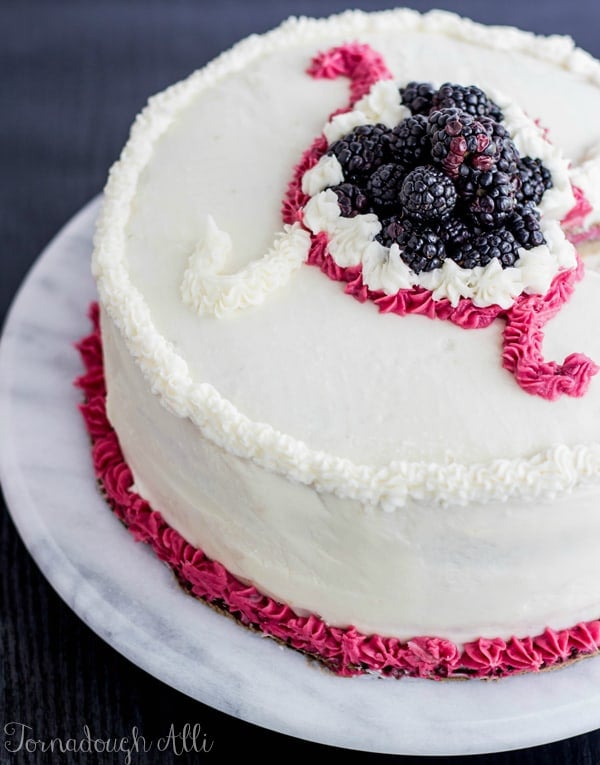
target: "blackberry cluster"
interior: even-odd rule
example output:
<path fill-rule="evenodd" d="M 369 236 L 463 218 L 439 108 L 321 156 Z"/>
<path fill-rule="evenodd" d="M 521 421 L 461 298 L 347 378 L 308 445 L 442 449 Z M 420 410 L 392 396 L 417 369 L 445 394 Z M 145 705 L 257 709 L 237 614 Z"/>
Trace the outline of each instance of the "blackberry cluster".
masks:
<path fill-rule="evenodd" d="M 419 113 L 400 122 L 391 132 L 388 139 L 389 149 L 393 160 L 407 169 L 426 163 L 431 153 L 431 144 L 428 132 L 428 119 Z"/>
<path fill-rule="evenodd" d="M 399 244 L 403 237 L 406 225 L 406 221 L 401 221 L 398 216 L 392 214 L 392 216 L 381 221 L 382 228 L 377 238 L 384 246 L 389 248 L 395 243 Z"/>
<path fill-rule="evenodd" d="M 512 176 L 517 175 L 518 167 L 519 154 L 505 126 L 498 122 L 488 117 L 482 117 L 479 120 L 486 130 L 496 147 L 497 156 L 496 163 L 496 168 L 502 172 Z"/>
<path fill-rule="evenodd" d="M 467 166 L 476 171 L 484 172 L 490 170 L 494 165 L 497 152 L 497 147 L 483 124 L 471 115 L 454 107 L 432 111 L 429 116 L 428 132 L 431 142 L 433 160 L 440 164 L 450 178 L 457 178 L 463 165 Z"/>
<path fill-rule="evenodd" d="M 531 249 L 544 243 L 545 241 L 539 225 L 539 214 L 532 205 L 527 204 L 520 208 L 517 212 L 513 212 L 509 217 L 507 223 L 507 227 L 512 233 L 518 244 L 526 249 Z"/>
<path fill-rule="evenodd" d="M 409 225 L 405 227 L 398 240 L 403 259 L 414 272 L 429 271 L 441 267 L 446 256 L 444 245 L 437 230 L 428 226 L 415 228 Z"/>
<path fill-rule="evenodd" d="M 350 183 L 343 183 L 330 188 L 336 193 L 342 217 L 353 217 L 359 214 L 364 214 L 370 212 L 370 204 L 369 199 L 361 187 Z"/>
<path fill-rule="evenodd" d="M 513 266 L 518 258 L 518 244 L 511 232 L 505 228 L 499 229 L 486 231 L 470 239 L 455 247 L 453 258 L 458 265 L 464 268 L 473 268 L 477 266 L 485 266 L 494 258 L 498 258 L 503 268 Z"/>
<path fill-rule="evenodd" d="M 468 202 L 468 209 L 476 226 L 491 228 L 504 224 L 509 215 L 514 211 L 516 203 L 515 191 L 516 185 L 509 175 L 495 169 L 481 175 L 475 193 Z"/>
<path fill-rule="evenodd" d="M 425 223 L 433 221 L 442 221 L 451 215 L 457 200 L 457 193 L 452 180 L 441 171 L 430 165 L 425 165 L 414 169 L 405 177 L 400 190 L 399 201 L 406 216 L 413 221 L 419 221 Z"/>
<path fill-rule="evenodd" d="M 453 217 L 444 223 L 440 230 L 440 237 L 448 249 L 452 248 L 456 249 L 471 239 L 473 235 L 473 229 L 466 224 L 461 218 Z"/>
<path fill-rule="evenodd" d="M 410 109 L 413 115 L 421 114 L 428 115 L 432 107 L 433 102 L 433 98 L 436 92 L 434 87 L 429 83 L 421 83 L 413 81 L 408 83 L 405 87 L 400 89 L 401 102 Z"/>
<path fill-rule="evenodd" d="M 501 110 L 494 102 L 490 100 L 482 90 L 475 86 L 462 86 L 449 83 L 444 83 L 432 97 L 431 105 L 434 110 L 456 108 L 476 117 L 487 116 L 498 122 L 502 121 L 503 117 Z"/>
<path fill-rule="evenodd" d="M 367 190 L 373 202 L 373 205 L 381 211 L 389 210 L 392 211 L 397 205 L 405 175 L 403 166 L 392 162 L 392 163 L 381 165 L 370 177 L 367 183 Z"/>
<path fill-rule="evenodd" d="M 370 174 L 386 161 L 389 155 L 388 140 L 389 129 L 382 124 L 358 126 L 349 134 L 332 144 L 328 152 L 336 157 L 343 169 L 345 181 L 359 181 L 368 179 Z"/>
<path fill-rule="evenodd" d="M 519 248 L 531 249 L 545 242 L 536 208 L 546 190 L 552 186 L 551 174 L 539 159 L 520 156 L 502 120 L 500 108 L 479 88 L 446 83 L 436 90 L 430 83 L 411 82 L 400 90 L 400 100 L 412 113 L 392 129 L 380 124 L 359 126 L 329 147 L 328 153 L 338 159 L 344 174 L 344 182 L 331 188 L 336 193 L 342 216 L 349 217 L 370 212 L 377 214 L 381 222 L 381 230 L 377 237 L 386 248 L 398 243 L 403 260 L 417 273 L 440 267 L 448 257 L 464 268 L 484 266 L 496 257 L 503 268 L 513 266 L 519 256 Z"/>
<path fill-rule="evenodd" d="M 541 162 L 541 160 L 528 157 L 524 157 L 518 160 L 518 167 L 521 184 L 517 194 L 517 200 L 523 204 L 530 202 L 535 205 L 539 204 L 545 191 L 552 186 L 552 181 L 550 172 Z"/>

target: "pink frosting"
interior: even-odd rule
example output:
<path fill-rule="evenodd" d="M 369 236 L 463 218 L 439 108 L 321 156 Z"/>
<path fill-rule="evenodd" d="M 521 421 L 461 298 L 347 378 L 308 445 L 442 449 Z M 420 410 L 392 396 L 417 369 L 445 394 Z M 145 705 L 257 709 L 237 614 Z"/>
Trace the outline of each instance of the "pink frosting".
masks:
<path fill-rule="evenodd" d="M 543 634 L 536 637 L 534 643 L 544 665 L 549 666 L 558 663 L 567 661 L 571 656 L 572 647 L 570 641 L 570 634 L 568 630 L 554 631 L 547 629 Z"/>
<path fill-rule="evenodd" d="M 409 676 L 436 679 L 451 677 L 496 677 L 543 669 L 582 656 L 593 654 L 600 649 L 600 620 L 579 624 L 569 630 L 556 631 L 549 629 L 537 637 L 512 638 L 508 640 L 480 638 L 461 647 L 444 638 L 429 636 L 417 636 L 406 642 L 387 636 L 363 634 L 353 627 L 332 627 L 316 615 L 298 616 L 288 606 L 261 593 L 254 587 L 238 580 L 225 567 L 185 541 L 148 502 L 132 490 L 133 478 L 120 449 L 117 437 L 106 416 L 106 397 L 98 305 L 94 304 L 89 308 L 94 330 L 77 345 L 86 371 L 74 382 L 85 394 L 85 401 L 80 408 L 92 442 L 92 456 L 95 472 L 112 509 L 137 540 L 149 544 L 159 558 L 170 566 L 184 589 L 193 595 L 228 611 L 242 623 L 317 658 L 339 675 L 349 676 L 371 672 L 394 677 Z"/>
<path fill-rule="evenodd" d="M 490 676 L 497 676 L 503 674 L 505 664 L 506 642 L 500 638 L 489 639 L 485 638 L 480 638 L 478 640 L 465 644 L 463 648 L 463 654 L 461 658 L 462 665 L 473 672 L 477 676 L 481 677 Z"/>
<path fill-rule="evenodd" d="M 562 220 L 562 225 L 567 229 L 581 229 L 584 225 L 585 218 L 593 209 L 586 197 L 582 189 L 572 184 L 572 188 L 575 199 L 575 205 Z"/>
<path fill-rule="evenodd" d="M 550 135 L 550 131 L 548 127 L 542 124 L 541 120 L 539 118 L 535 118 L 534 121 L 535 123 L 541 131 L 544 139 L 547 143 L 551 143 Z"/>
<path fill-rule="evenodd" d="M 329 49 L 316 55 L 307 70 L 308 74 L 317 79 L 335 79 L 342 76 L 350 79 L 350 102 L 348 109 L 352 108 L 354 103 L 368 93 L 374 83 L 383 79 L 391 79 L 393 75 L 386 65 L 382 56 L 367 44 L 354 42 Z"/>
<path fill-rule="evenodd" d="M 307 262 L 320 268 L 329 278 L 346 283 L 345 292 L 361 302 L 373 301 L 381 312 L 400 315 L 415 314 L 447 320 L 467 330 L 488 327 L 497 317 L 506 320 L 503 344 L 502 363 L 526 392 L 552 401 L 563 395 L 579 397 L 585 394 L 592 378 L 600 368 L 586 356 L 580 353 L 569 354 L 561 363 L 544 360 L 542 352 L 544 326 L 560 309 L 572 293 L 575 283 L 584 273 L 580 258 L 576 269 L 559 272 L 554 279 L 548 292 L 542 296 L 522 294 L 508 310 L 496 305 L 480 308 L 467 299 L 461 299 L 455 308 L 447 299 L 434 300 L 431 291 L 418 287 L 402 290 L 393 295 L 371 290 L 364 284 L 361 266 L 348 268 L 338 266 L 328 252 L 327 236 L 323 233 L 311 234 L 311 246 Z M 350 78 L 350 103 L 336 113 L 350 110 L 355 102 L 378 80 L 392 76 L 380 55 L 367 46 L 354 43 L 333 48 L 316 56 L 307 71 L 312 77 L 332 79 L 341 76 Z M 285 223 L 302 222 L 302 211 L 309 198 L 302 190 L 302 179 L 305 172 L 315 165 L 328 148 L 327 140 L 322 134 L 313 143 L 296 166 L 282 206 L 282 215 Z M 563 221 L 564 226 L 577 227 L 592 208 L 580 188 L 573 187 L 577 203 Z M 581 235 L 572 230 L 572 242 Z"/>
<path fill-rule="evenodd" d="M 578 244 L 594 240 L 600 239 L 600 224 L 598 225 L 592 226 L 588 229 L 575 231 L 570 229 L 567 234 L 569 240 L 574 244 Z"/>
<path fill-rule="evenodd" d="M 578 258 L 577 268 L 560 272 L 556 275 L 548 292 L 543 295 L 520 295 L 512 307 L 506 311 L 502 359 L 504 368 L 513 373 L 520 386 L 528 392 L 553 401 L 563 394 L 571 396 L 582 396 L 587 390 L 592 377 L 600 368 L 586 356 L 580 353 L 573 353 L 566 357 L 562 364 L 552 361 L 544 361 L 542 351 L 544 324 L 556 314 L 572 294 L 575 282 L 583 276 L 583 262 Z"/>

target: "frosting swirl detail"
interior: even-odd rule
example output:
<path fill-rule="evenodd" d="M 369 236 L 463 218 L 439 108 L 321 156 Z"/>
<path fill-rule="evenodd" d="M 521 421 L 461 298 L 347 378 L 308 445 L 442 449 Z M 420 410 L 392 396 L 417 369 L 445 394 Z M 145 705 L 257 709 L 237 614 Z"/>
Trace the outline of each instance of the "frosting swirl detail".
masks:
<path fill-rule="evenodd" d="M 181 287 L 182 300 L 200 315 L 226 316 L 246 307 L 261 304 L 268 295 L 287 283 L 292 274 L 304 263 L 310 244 L 309 236 L 298 224 L 286 225 L 266 255 L 232 274 L 222 273 L 233 248 L 229 235 L 218 228 L 213 218 L 208 216 L 205 237 L 190 256 Z"/>

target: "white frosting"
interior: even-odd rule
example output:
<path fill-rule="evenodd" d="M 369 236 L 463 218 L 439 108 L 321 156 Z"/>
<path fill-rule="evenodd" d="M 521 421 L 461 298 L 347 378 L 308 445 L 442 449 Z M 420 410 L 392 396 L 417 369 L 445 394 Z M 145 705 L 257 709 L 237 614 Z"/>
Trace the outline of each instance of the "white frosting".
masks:
<path fill-rule="evenodd" d="M 407 289 L 415 285 L 417 277 L 401 258 L 399 246 L 395 243 L 388 249 L 374 240 L 365 250 L 362 260 L 363 268 L 362 272 L 363 280 L 369 289 L 374 291 L 379 290 L 391 295 L 402 289 Z"/>
<path fill-rule="evenodd" d="M 313 167 L 304 173 L 302 180 L 302 191 L 309 196 L 313 196 L 328 187 L 342 183 L 344 179 L 342 168 L 335 156 L 323 155 Z"/>
<path fill-rule="evenodd" d="M 356 108 L 355 110 L 338 114 L 333 116 L 331 120 L 326 124 L 323 132 L 327 140 L 330 145 L 357 127 L 364 124 L 371 124 L 366 114 Z"/>
<path fill-rule="evenodd" d="M 373 85 L 368 93 L 355 103 L 353 110 L 335 115 L 325 125 L 323 132 L 330 145 L 348 133 L 354 128 L 361 125 L 381 123 L 391 129 L 412 113 L 400 103 L 396 84 L 391 80 L 380 80 Z"/>
<path fill-rule="evenodd" d="M 600 476 L 600 439 L 589 437 L 581 444 L 571 435 L 568 444 L 556 445 L 556 440 L 535 439 L 536 447 L 532 450 L 530 437 L 524 432 L 516 441 L 500 438 L 494 443 L 513 456 L 479 461 L 471 455 L 462 462 L 454 461 L 447 463 L 432 443 L 432 451 L 436 456 L 434 460 L 410 459 L 411 449 L 418 441 L 407 441 L 406 453 L 401 446 L 388 449 L 387 425 L 379 420 L 349 418 L 348 428 L 360 435 L 361 429 L 369 430 L 369 423 L 377 423 L 380 433 L 360 441 L 375 452 L 379 450 L 406 454 L 406 458 L 369 462 L 367 456 L 364 461 L 341 456 L 347 448 L 334 423 L 341 422 L 343 397 L 339 407 L 334 396 L 327 404 L 332 429 L 318 432 L 311 427 L 314 418 L 306 417 L 304 405 L 285 409 L 282 405 L 285 401 L 277 390 L 258 397 L 259 405 L 252 404 L 249 408 L 258 411 L 252 418 L 219 391 L 229 385 L 224 377 L 217 389 L 207 381 L 200 370 L 212 357 L 199 358 L 204 346 L 196 340 L 198 332 L 224 332 L 212 325 L 210 329 L 201 324 L 201 319 L 192 314 L 189 320 L 177 310 L 169 295 L 176 294 L 179 300 L 179 284 L 172 287 L 173 271 L 180 281 L 198 236 L 188 214 L 183 221 L 181 210 L 186 209 L 186 197 L 177 196 L 175 189 L 188 187 L 190 182 L 181 178 L 180 166 L 172 170 L 173 175 L 179 174 L 174 183 L 168 182 L 169 195 L 164 194 L 164 181 L 153 185 L 162 172 L 165 177 L 172 171 L 167 163 L 162 170 L 155 156 L 170 145 L 170 127 L 175 124 L 186 124 L 181 115 L 193 115 L 198 102 L 198 113 L 208 117 L 201 107 L 202 99 L 223 97 L 240 82 L 240 92 L 248 93 L 247 80 L 254 75 L 260 87 L 264 85 L 260 67 L 263 63 L 271 74 L 275 71 L 269 65 L 270 57 L 289 58 L 290 64 L 280 72 L 281 92 L 285 92 L 287 81 L 298 73 L 292 99 L 304 99 L 303 108 L 308 116 L 305 133 L 300 130 L 298 119 L 290 123 L 289 132 L 275 137 L 267 124 L 270 150 L 275 154 L 284 150 L 298 159 L 301 151 L 318 132 L 315 116 L 320 108 L 322 114 L 330 113 L 340 103 L 341 83 L 303 83 L 300 76 L 310 56 L 329 44 L 359 37 L 382 51 L 398 76 L 407 79 L 414 75 L 410 68 L 420 65 L 423 79 L 440 79 L 442 72 L 427 72 L 427 67 L 443 66 L 443 74 L 457 80 L 468 78 L 468 74 L 461 76 L 462 67 L 468 66 L 473 55 L 482 60 L 490 56 L 489 74 L 501 71 L 503 80 L 509 80 L 517 91 L 522 80 L 519 63 L 525 56 L 532 75 L 523 86 L 532 89 L 532 100 L 545 89 L 536 87 L 543 73 L 552 80 L 570 76 L 568 98 L 578 99 L 583 114 L 590 103 L 590 99 L 579 99 L 580 89 L 600 86 L 600 66 L 573 48 L 572 42 L 563 38 L 542 39 L 517 31 L 482 27 L 449 14 L 438 12 L 422 15 L 404 10 L 378 14 L 347 13 L 329 20 L 292 19 L 279 29 L 260 38 L 249 38 L 184 82 L 174 86 L 153 100 L 134 125 L 131 137 L 119 163 L 113 168 L 106 190 L 106 199 L 97 234 L 94 258 L 94 269 L 102 303 L 119 329 L 129 351 L 136 360 L 151 390 L 171 414 L 188 418 L 205 438 L 232 455 L 252 460 L 256 465 L 324 493 L 389 510 L 400 508 L 410 499 L 447 504 L 483 503 L 511 499 L 536 500 L 566 492 L 591 479 L 597 481 Z M 577 419 L 577 427 L 570 425 L 577 402 L 559 402 L 553 406 L 557 431 L 581 432 L 593 426 Z M 172 227 L 152 245 L 144 237 L 144 232 L 153 227 L 158 210 L 161 218 L 172 216 L 172 220 L 181 220 L 181 243 L 176 239 L 177 229 Z M 441 56 L 439 63 L 418 51 L 427 51 L 425 43 L 433 35 L 438 46 L 452 51 L 465 40 L 473 44 L 467 48 L 461 47 L 461 59 Z M 505 378 L 497 353 L 494 361 L 501 397 L 514 397 L 515 410 L 520 407 L 518 396 L 525 396 L 511 379 Z M 339 231 L 332 249 L 343 264 L 355 262 L 355 256 L 345 244 L 350 231 Z M 570 157 L 578 156 L 579 146 L 586 141 L 586 120 L 582 117 L 579 124 L 565 133 L 573 148 Z M 372 275 L 379 269 L 380 283 L 401 283 L 405 276 L 392 266 L 387 273 L 376 262 L 371 264 Z M 261 172 L 261 178 L 268 180 L 271 169 L 285 178 L 285 167 L 291 168 L 295 161 L 287 158 L 282 162 L 280 156 Z M 302 366 L 312 362 L 309 355 L 296 362 L 301 368 L 290 368 L 285 384 L 293 387 L 305 372 Z M 255 204 L 251 198 L 247 212 L 240 207 L 249 200 L 247 196 L 239 207 L 231 210 L 232 216 L 248 215 L 259 216 L 266 203 Z M 531 289 L 537 289 L 548 279 L 537 272 L 535 262 L 529 262 L 526 271 L 535 273 L 527 277 Z M 540 413 L 539 422 L 541 429 L 550 427 L 551 412 L 541 417 L 541 402 L 527 402 L 527 408 Z M 159 252 L 159 246 L 173 249 L 167 257 L 152 257 L 154 271 L 149 271 L 145 258 L 148 252 Z M 283 120 L 292 107 L 280 98 L 268 108 L 277 109 L 276 118 Z M 367 218 L 347 225 L 364 227 L 366 238 L 370 237 L 379 223 Z M 450 297 L 467 288 L 453 282 L 439 287 Z M 294 286 L 307 283 L 313 276 L 304 277 L 302 268 L 288 287 L 287 297 Z M 339 445 L 326 450 L 311 445 L 311 441 L 324 441 L 338 439 Z M 511 68 L 502 69 L 498 64 L 502 51 L 511 51 Z M 268 423 L 294 417 L 293 428 L 279 429 Z M 363 261 L 376 260 L 378 251 L 368 250 L 368 243 L 360 256 Z M 308 99 L 308 92 L 321 92 L 325 107 Z M 226 220 L 222 225 L 231 235 L 237 253 L 237 234 Z M 439 337 L 456 337 L 448 327 L 436 328 Z M 190 288 L 188 297 L 193 306 L 200 305 L 206 296 L 195 299 Z M 173 267 L 173 258 L 185 257 L 180 271 Z M 250 368 L 254 369 L 261 353 L 257 345 Z M 337 284 L 322 285 L 329 295 L 333 295 Z M 197 182 L 207 186 L 204 165 Z M 370 370 L 365 370 L 356 378 L 357 392 L 362 389 L 360 378 Z M 483 340 L 461 341 L 474 344 L 483 352 Z M 218 120 L 220 108 L 218 104 L 211 114 L 211 119 Z M 303 439 L 291 434 L 306 431 L 311 436 Z M 273 192 L 282 197 L 285 186 L 282 180 L 282 185 Z M 400 415 L 411 422 L 410 407 Z M 264 90 L 256 95 L 264 109 Z M 194 168 L 194 158 L 186 156 L 184 161 Z M 424 432 L 419 438 L 425 445 L 430 437 Z M 260 384 L 269 388 L 270 383 L 267 374 Z M 220 278 L 217 274 L 213 287 L 221 289 Z M 257 236 L 263 236 L 263 226 L 256 226 Z M 229 129 L 227 123 L 220 121 L 219 130 Z M 221 90 L 215 87 L 226 80 L 228 86 Z M 367 313 L 368 307 L 356 305 L 356 309 Z M 351 407 L 348 411 L 356 415 L 360 408 Z M 474 434 L 473 443 L 481 443 L 482 439 Z M 266 145 L 259 134 L 257 146 Z M 154 168 L 154 174 L 142 172 L 149 167 Z M 155 187 L 160 198 L 157 202 L 153 196 Z M 273 415 L 267 410 L 281 405 Z M 180 146 L 181 140 L 173 138 L 173 145 Z M 547 112 L 544 117 L 551 121 L 553 113 Z M 471 443 L 465 430 L 464 444 Z M 147 301 L 152 294 L 157 296 L 149 305 Z M 158 327 L 169 325 L 169 330 L 160 331 Z M 210 187 L 211 198 L 215 196 L 215 187 Z M 510 294 L 511 284 L 502 289 Z M 132 202 L 135 198 L 137 207 L 132 211 Z M 170 208 L 170 193 L 175 201 Z M 394 255 L 390 255 L 389 262 L 395 263 Z M 481 427 L 488 428 L 484 417 Z M 245 167 L 244 174 L 253 177 Z M 253 158 L 245 156 L 245 161 L 250 162 Z M 246 385 L 245 390 L 250 391 L 253 387 Z M 315 397 L 311 396 L 307 400 L 315 402 Z M 274 216 L 278 205 L 273 204 Z M 406 432 L 401 427 L 396 433 Z M 396 414 L 389 421 L 395 422 Z M 353 442 L 354 435 L 347 436 Z"/>
<path fill-rule="evenodd" d="M 355 266 L 362 262 L 365 252 L 371 245 L 375 235 L 381 230 L 381 225 L 376 215 L 372 214 L 358 215 L 352 218 L 338 218 L 335 225 L 329 233 L 330 235 L 328 249 L 337 264 L 344 267 Z"/>
<path fill-rule="evenodd" d="M 310 236 L 298 225 L 286 226 L 266 255 L 232 274 L 223 273 L 232 252 L 232 244 L 230 236 L 218 228 L 213 218 L 209 215 L 204 237 L 190 256 L 181 287 L 182 300 L 200 315 L 226 316 L 246 307 L 259 305 L 273 292 L 286 284 L 291 276 L 306 259 L 310 244 Z"/>
<path fill-rule="evenodd" d="M 584 193 L 592 208 L 584 220 L 584 226 L 589 227 L 600 224 L 600 141 L 587 152 L 584 162 L 573 167 L 570 172 L 570 176 L 573 184 L 579 187 Z"/>
<path fill-rule="evenodd" d="M 369 124 L 383 123 L 387 128 L 393 128 L 402 120 L 412 115 L 410 110 L 400 103 L 397 84 L 392 80 L 380 80 L 371 87 L 368 93 L 355 104 L 354 109 L 365 115 Z"/>

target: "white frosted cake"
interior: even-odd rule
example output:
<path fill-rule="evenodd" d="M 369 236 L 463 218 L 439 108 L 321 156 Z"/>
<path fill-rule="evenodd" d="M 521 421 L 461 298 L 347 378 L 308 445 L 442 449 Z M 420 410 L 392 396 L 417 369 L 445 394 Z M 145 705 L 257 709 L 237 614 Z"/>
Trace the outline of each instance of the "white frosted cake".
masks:
<path fill-rule="evenodd" d="M 138 537 L 151 542 L 191 592 L 236 615 L 242 622 L 321 659 L 340 675 L 372 671 L 394 676 L 492 676 L 543 669 L 600 649 L 600 375 L 600 275 L 594 271 L 594 238 L 600 235 L 600 64 L 563 37 L 542 38 L 513 28 L 485 27 L 444 12 L 419 13 L 403 9 L 378 13 L 350 12 L 324 20 L 291 19 L 269 34 L 248 38 L 192 76 L 150 100 L 109 178 L 92 264 L 98 287 L 108 422 L 92 429 L 97 470 L 111 503 Z M 104 388 L 87 387 L 87 421 L 104 406 Z"/>

